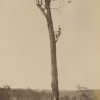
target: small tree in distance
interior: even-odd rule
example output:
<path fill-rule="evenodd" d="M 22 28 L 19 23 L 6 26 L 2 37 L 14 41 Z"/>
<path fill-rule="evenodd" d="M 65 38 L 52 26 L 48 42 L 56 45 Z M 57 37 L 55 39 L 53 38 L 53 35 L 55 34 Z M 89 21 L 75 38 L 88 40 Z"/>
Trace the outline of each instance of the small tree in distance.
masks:
<path fill-rule="evenodd" d="M 60 35 L 61 35 L 61 29 L 59 25 L 58 32 L 57 30 L 55 35 L 55 33 L 53 23 L 51 9 L 51 2 L 55 2 L 58 0 L 35 0 L 37 6 L 40 10 L 46 19 L 48 29 L 49 33 L 50 45 L 51 59 L 51 71 L 52 81 L 51 85 L 52 89 L 52 100 L 59 100 L 59 95 L 58 80 L 58 75 L 57 66 L 56 51 L 56 44 Z M 69 3 L 72 1 L 68 0 L 68 4 Z"/>

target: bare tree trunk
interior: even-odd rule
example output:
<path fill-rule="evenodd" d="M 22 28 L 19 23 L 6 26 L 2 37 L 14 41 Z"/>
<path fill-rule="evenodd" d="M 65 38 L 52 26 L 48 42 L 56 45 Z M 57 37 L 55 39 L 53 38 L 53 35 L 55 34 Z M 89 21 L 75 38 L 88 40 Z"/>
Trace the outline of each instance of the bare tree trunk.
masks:
<path fill-rule="evenodd" d="M 48 5 L 47 12 L 47 21 L 49 33 L 50 43 L 51 57 L 51 69 L 52 81 L 51 85 L 52 89 L 52 97 L 53 95 L 52 99 L 55 100 L 59 100 L 59 94 L 58 81 L 58 77 L 57 64 L 56 51 L 56 43 L 54 31 L 52 18 L 51 13 L 51 11 Z"/>
<path fill-rule="evenodd" d="M 57 42 L 55 38 L 54 27 L 53 28 L 53 23 L 52 19 L 50 6 L 51 0 L 44 0 L 45 2 L 45 4 L 43 4 L 42 0 L 36 0 L 37 2 L 37 6 L 45 17 L 47 21 L 48 30 L 49 32 L 50 43 L 51 57 L 51 71 L 52 81 L 51 85 L 52 89 L 52 100 L 59 100 L 59 95 L 58 80 L 58 75 L 57 66 L 56 51 L 56 42 Z M 44 5 L 44 9 L 43 7 Z"/>

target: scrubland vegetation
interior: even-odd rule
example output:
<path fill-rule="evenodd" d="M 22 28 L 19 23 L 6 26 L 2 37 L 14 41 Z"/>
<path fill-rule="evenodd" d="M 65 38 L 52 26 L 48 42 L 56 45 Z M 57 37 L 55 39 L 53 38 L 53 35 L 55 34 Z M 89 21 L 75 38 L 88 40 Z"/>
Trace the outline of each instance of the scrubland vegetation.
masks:
<path fill-rule="evenodd" d="M 11 89 L 10 86 L 6 86 L 2 88 L 0 88 L 0 100 L 52 100 L 52 98 L 51 91 L 47 90 L 41 90 L 43 91 L 28 89 Z M 100 90 L 90 90 L 86 88 L 79 88 L 75 91 L 71 91 L 63 90 L 65 91 L 60 91 L 60 100 L 100 100 Z"/>

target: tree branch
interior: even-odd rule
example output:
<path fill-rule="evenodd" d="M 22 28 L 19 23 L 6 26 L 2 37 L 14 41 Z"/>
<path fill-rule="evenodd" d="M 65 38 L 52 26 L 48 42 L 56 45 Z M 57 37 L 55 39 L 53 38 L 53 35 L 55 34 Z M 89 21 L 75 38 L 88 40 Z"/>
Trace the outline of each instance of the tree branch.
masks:
<path fill-rule="evenodd" d="M 47 18 L 47 14 L 46 13 L 42 7 L 40 5 L 36 4 L 37 6 L 45 17 Z"/>

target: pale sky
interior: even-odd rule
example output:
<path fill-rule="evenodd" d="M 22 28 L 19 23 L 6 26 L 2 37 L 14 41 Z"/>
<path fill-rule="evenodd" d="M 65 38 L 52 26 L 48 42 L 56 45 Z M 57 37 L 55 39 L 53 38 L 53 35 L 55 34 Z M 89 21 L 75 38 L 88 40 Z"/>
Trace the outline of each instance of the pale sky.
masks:
<path fill-rule="evenodd" d="M 5 84 L 12 86 L 10 87 L 23 88 L 27 88 L 29 87 L 35 89 L 50 89 L 51 87 L 50 58 L 49 38 L 46 21 L 44 17 L 36 6 L 34 5 L 33 0 L 0 0 L 0 87 L 4 85 Z M 57 12 L 52 9 L 54 23 L 55 31 L 56 31 L 59 25 L 60 24 L 61 24 L 62 30 L 62 34 L 57 44 L 57 57 L 58 61 L 59 83 L 59 88 L 62 89 L 75 89 L 75 87 L 79 84 L 83 86 L 85 86 L 89 88 L 100 88 L 100 60 L 100 5 L 100 0 L 72 0 L 72 3 L 70 4 L 65 3 L 61 9 Z"/>

